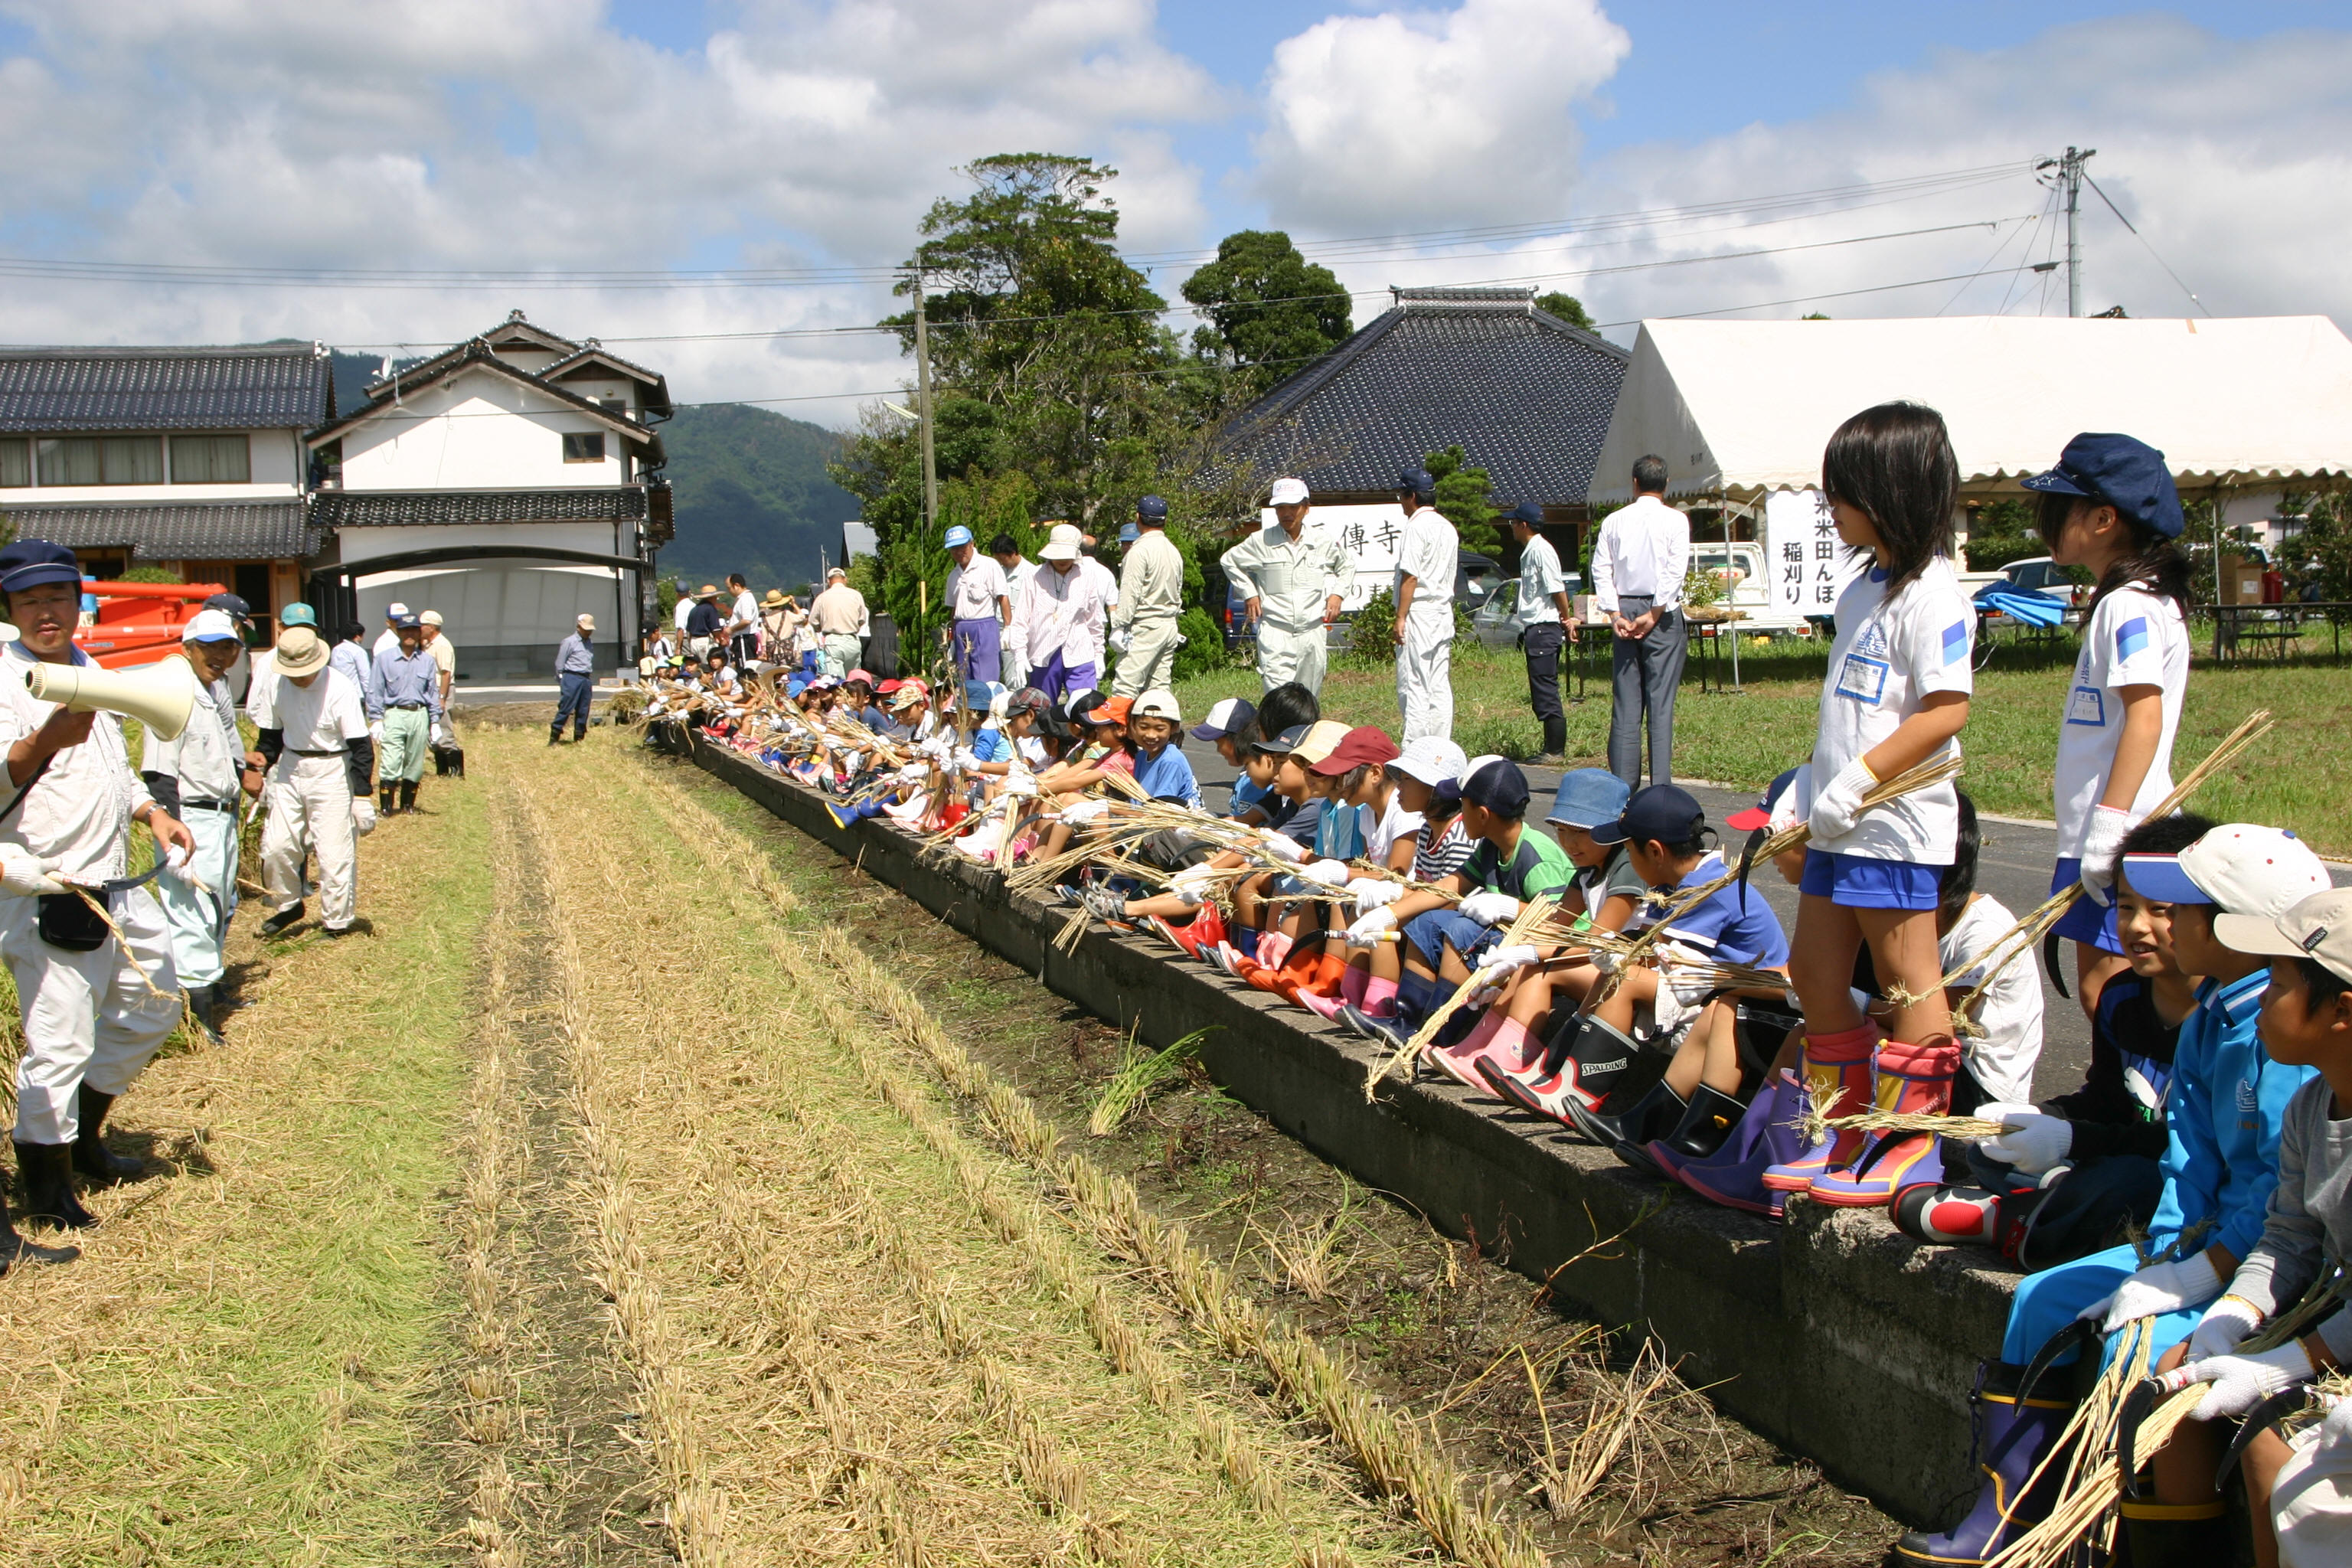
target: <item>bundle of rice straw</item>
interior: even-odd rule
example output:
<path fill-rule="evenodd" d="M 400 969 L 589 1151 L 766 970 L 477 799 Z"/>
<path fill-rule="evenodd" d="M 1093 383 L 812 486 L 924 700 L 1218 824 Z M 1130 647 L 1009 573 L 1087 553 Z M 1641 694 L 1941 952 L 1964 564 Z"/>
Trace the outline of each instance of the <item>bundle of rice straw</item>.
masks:
<path fill-rule="evenodd" d="M 1475 986 L 1466 979 L 1411 1037 L 1391 1056 L 1375 1063 L 1364 1080 L 1364 1095 L 1368 1103 L 1375 1099 L 1378 1083 L 1392 1070 L 1416 1058 L 1465 1004 Z M 1540 896 L 1523 904 L 1521 910 L 1501 935 L 1498 946 L 1523 945 L 1556 913 L 1559 900 L 1549 896 Z"/>

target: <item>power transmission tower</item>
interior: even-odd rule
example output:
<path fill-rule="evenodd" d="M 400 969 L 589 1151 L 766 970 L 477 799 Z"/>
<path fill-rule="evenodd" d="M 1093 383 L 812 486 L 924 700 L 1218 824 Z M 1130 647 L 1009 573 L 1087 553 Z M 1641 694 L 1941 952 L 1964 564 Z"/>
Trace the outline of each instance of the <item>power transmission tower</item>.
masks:
<path fill-rule="evenodd" d="M 2084 164 L 2097 150 L 2069 147 L 2059 160 L 2043 159 L 2036 166 L 2037 170 L 2055 168 L 2065 196 L 2067 260 L 2068 317 L 2079 317 L 2083 314 L 2081 250 L 2079 236 L 2079 194 L 2084 176 Z"/>

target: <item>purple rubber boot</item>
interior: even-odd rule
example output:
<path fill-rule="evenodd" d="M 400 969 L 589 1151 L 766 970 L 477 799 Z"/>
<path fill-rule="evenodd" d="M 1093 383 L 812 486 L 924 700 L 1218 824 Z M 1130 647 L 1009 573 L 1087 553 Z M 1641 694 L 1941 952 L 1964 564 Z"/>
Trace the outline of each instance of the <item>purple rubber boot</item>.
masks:
<path fill-rule="evenodd" d="M 1986 1479 L 1973 1510 L 1948 1532 L 1907 1534 L 1896 1544 L 1892 1562 L 1911 1568 L 1976 1568 L 2045 1518 L 2056 1500 L 2064 1464 L 2051 1464 L 2039 1485 L 2027 1483 L 2058 1440 L 2073 1412 L 2074 1401 L 2051 1397 L 2047 1391 L 2060 1379 L 2044 1380 L 2031 1401 L 2020 1401 L 2017 1392 L 2025 1369 L 2013 1363 L 1985 1363 L 1971 1403 L 1976 1421 L 1975 1458 Z"/>
<path fill-rule="evenodd" d="M 1805 1089 L 1793 1074 L 1783 1069 L 1760 1087 L 1738 1123 L 1713 1154 L 1695 1160 L 1663 1141 L 1650 1144 L 1647 1151 L 1662 1171 L 1709 1200 L 1723 1205 L 1779 1218 L 1786 1194 L 1768 1188 L 1762 1179 L 1766 1169 L 1792 1162 L 1807 1151 L 1799 1123 L 1810 1103 Z"/>

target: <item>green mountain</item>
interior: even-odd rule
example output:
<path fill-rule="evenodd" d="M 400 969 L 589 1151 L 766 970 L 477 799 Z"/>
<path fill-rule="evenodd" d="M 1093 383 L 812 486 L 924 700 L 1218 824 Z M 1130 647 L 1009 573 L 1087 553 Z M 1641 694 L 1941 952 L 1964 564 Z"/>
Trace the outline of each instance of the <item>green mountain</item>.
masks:
<path fill-rule="evenodd" d="M 837 562 L 843 523 L 859 517 L 859 502 L 824 477 L 824 464 L 837 455 L 843 437 L 821 426 L 742 404 L 680 407 L 675 419 L 660 427 L 675 493 L 677 538 L 659 553 L 658 571 L 698 582 L 720 582 L 728 572 L 740 571 L 759 592 L 776 585 L 794 593 L 820 574 L 822 562 Z"/>

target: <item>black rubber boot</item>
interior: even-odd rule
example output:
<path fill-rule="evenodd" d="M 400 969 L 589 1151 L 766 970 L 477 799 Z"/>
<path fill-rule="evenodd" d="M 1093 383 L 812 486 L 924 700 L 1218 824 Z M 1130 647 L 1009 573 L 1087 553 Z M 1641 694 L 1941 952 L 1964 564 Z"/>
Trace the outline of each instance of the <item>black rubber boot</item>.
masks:
<path fill-rule="evenodd" d="M 263 937 L 275 937 L 298 923 L 306 916 L 306 905 L 299 900 L 292 905 L 269 916 L 260 924 L 259 932 Z"/>
<path fill-rule="evenodd" d="M 1688 1108 L 1687 1103 L 1662 1079 L 1626 1111 L 1617 1116 L 1604 1115 L 1575 1104 L 1569 1108 L 1572 1124 L 1588 1138 L 1606 1148 L 1618 1149 L 1629 1144 L 1639 1147 L 1675 1126 Z"/>
<path fill-rule="evenodd" d="M 562 725 L 560 721 L 551 729 L 547 743 L 551 747 L 562 742 Z"/>
<path fill-rule="evenodd" d="M 2121 1531 L 2132 1568 L 2209 1568 L 2230 1560 L 2224 1502 L 2219 1499 L 2194 1504 L 2168 1504 L 2126 1498 L 2120 1502 Z"/>
<path fill-rule="evenodd" d="M 1703 1084 L 1698 1086 L 1682 1120 L 1663 1140 L 1677 1153 L 1691 1159 L 1702 1159 L 1713 1155 L 1738 1124 L 1747 1109 L 1745 1104 L 1731 1096 Z"/>
<path fill-rule="evenodd" d="M 79 1249 L 72 1247 L 54 1247 L 41 1245 L 20 1236 L 9 1219 L 5 1197 L 0 1197 L 0 1275 L 18 1267 L 58 1264 L 75 1260 L 80 1256 Z"/>
<path fill-rule="evenodd" d="M 17 1142 L 15 1148 L 26 1187 L 25 1216 L 28 1220 L 46 1220 L 62 1228 L 82 1229 L 96 1226 L 97 1220 L 80 1203 L 73 1189 L 70 1146 L 63 1144 L 40 1144 Z"/>
<path fill-rule="evenodd" d="M 417 783 L 413 781 L 403 781 L 399 787 L 401 813 L 406 814 L 415 813 L 418 786 Z"/>
<path fill-rule="evenodd" d="M 386 784 L 380 786 L 379 815 L 387 816 L 395 813 L 397 790 L 395 784 Z"/>
<path fill-rule="evenodd" d="M 78 1104 L 79 1133 L 71 1153 L 72 1169 L 95 1182 L 116 1183 L 142 1175 L 146 1168 L 144 1160 L 117 1155 L 106 1147 L 101 1136 L 104 1121 L 116 1097 L 93 1091 L 85 1082 L 79 1089 Z"/>

